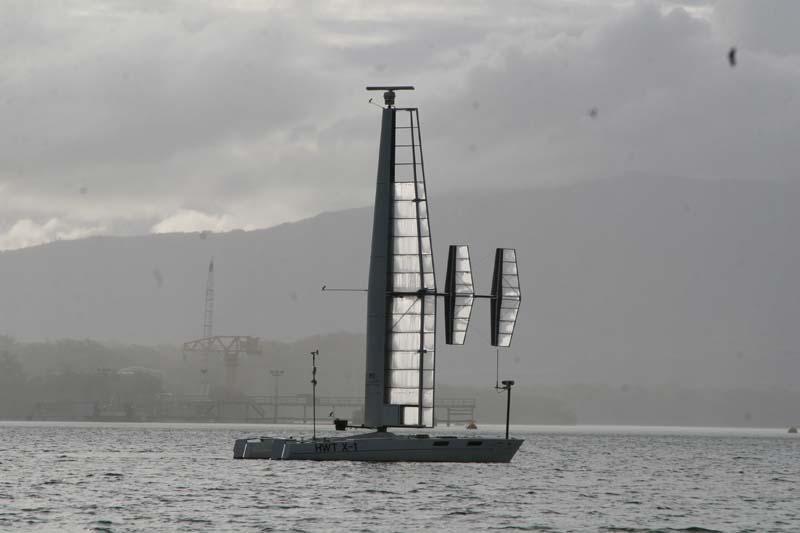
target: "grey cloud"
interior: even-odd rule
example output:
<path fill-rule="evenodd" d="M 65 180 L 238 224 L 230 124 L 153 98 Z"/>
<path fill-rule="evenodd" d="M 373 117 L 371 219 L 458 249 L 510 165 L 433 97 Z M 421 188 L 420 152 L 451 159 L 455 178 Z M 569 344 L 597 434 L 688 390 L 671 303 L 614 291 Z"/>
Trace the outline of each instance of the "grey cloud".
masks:
<path fill-rule="evenodd" d="M 448 127 L 451 133 L 437 131 L 436 139 L 450 154 L 475 142 L 481 160 L 461 167 L 471 186 L 492 175 L 495 181 L 529 183 L 533 180 L 606 177 L 634 170 L 688 176 L 752 179 L 794 179 L 799 169 L 790 147 L 800 141 L 795 125 L 800 117 L 791 96 L 800 86 L 800 72 L 790 66 L 757 59 L 732 73 L 727 64 L 727 49 L 708 21 L 698 20 L 677 9 L 665 14 L 647 3 L 628 11 L 604 26 L 576 37 L 560 38 L 547 53 L 526 53 L 517 48 L 509 49 L 502 66 L 474 68 L 459 98 L 432 106 L 436 115 L 428 121 Z M 585 111 L 596 105 L 601 111 L 597 120 L 589 121 Z M 480 109 L 470 112 L 466 102 L 480 101 Z"/>
<path fill-rule="evenodd" d="M 343 21 L 328 21 L 324 27 L 333 28 L 344 34 L 355 34 L 372 36 L 377 40 L 376 44 L 342 47 L 335 51 L 342 63 L 349 68 L 355 66 L 371 72 L 376 76 L 415 75 L 421 71 L 440 68 L 451 68 L 459 63 L 458 58 L 468 54 L 471 48 L 483 42 L 491 29 L 491 21 L 474 22 L 429 20 L 431 21 L 406 21 L 402 22 L 388 21 L 377 23 L 370 21 L 351 23 Z"/>
<path fill-rule="evenodd" d="M 722 34 L 732 43 L 759 52 L 794 55 L 800 52 L 800 40 L 797 29 L 797 23 L 800 18 L 800 3 L 792 0 L 761 0 L 757 1 L 737 0 L 727 0 L 715 4 L 714 21 L 719 27 Z"/>
<path fill-rule="evenodd" d="M 527 185 L 622 174 L 631 171 L 690 176 L 794 179 L 799 169 L 794 156 L 800 114 L 794 98 L 800 79 L 793 46 L 800 41 L 766 15 L 748 19 L 749 4 L 686 2 L 646 3 L 620 7 L 610 2 L 538 2 L 403 4 L 342 4 L 335 10 L 326 4 L 289 4 L 274 8 L 234 9 L 219 2 L 96 2 L 58 4 L 4 3 L 0 87 L 0 183 L 3 189 L 1 232 L 27 217 L 40 226 L 55 217 L 67 227 L 150 228 L 188 212 L 200 213 L 193 220 L 224 220 L 237 226 L 262 227 L 328 210 L 371 202 L 378 110 L 367 104 L 366 83 L 413 82 L 419 91 L 401 96 L 401 105 L 419 105 L 433 192 L 468 187 Z M 729 69 L 725 56 L 732 31 L 768 34 L 774 26 L 781 39 L 752 53 L 744 42 L 740 67 Z M 592 107 L 600 110 L 594 121 L 587 113 Z"/>
<path fill-rule="evenodd" d="M 42 56 L 32 56 L 24 71 L 5 83 L 5 96 L 14 103 L 0 108 L 0 121 L 16 125 L 12 136 L 0 146 L 0 154 L 9 165 L 19 164 L 27 166 L 26 180 L 36 176 L 30 168 L 149 161 L 161 161 L 182 151 L 230 139 L 247 138 L 277 130 L 296 120 L 299 107 L 286 104 L 288 100 L 304 100 L 304 112 L 322 109 L 323 103 L 312 97 L 316 76 L 313 68 L 303 68 L 296 57 L 303 54 L 303 33 L 294 20 L 272 15 L 255 17 L 244 14 L 227 14 L 194 33 L 184 32 L 180 14 L 128 12 L 103 24 L 96 20 L 73 21 L 74 14 L 63 13 L 70 24 L 79 24 L 90 35 L 73 42 L 54 43 Z"/>

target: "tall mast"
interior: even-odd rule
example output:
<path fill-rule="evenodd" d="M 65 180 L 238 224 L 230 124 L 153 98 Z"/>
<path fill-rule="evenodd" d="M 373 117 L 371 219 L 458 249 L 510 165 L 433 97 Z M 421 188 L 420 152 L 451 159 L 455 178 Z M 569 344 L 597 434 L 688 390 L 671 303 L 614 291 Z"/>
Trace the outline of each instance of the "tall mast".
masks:
<path fill-rule="evenodd" d="M 366 89 L 384 91 L 375 199 L 368 287 L 364 426 L 382 429 L 393 427 L 433 427 L 434 411 L 437 297 L 445 297 L 446 344 L 464 344 L 475 298 L 485 298 L 491 301 L 491 346 L 510 346 L 520 302 L 520 292 L 515 249 L 497 247 L 491 295 L 475 295 L 468 245 L 450 245 L 444 293 L 437 292 L 418 108 L 396 108 L 396 90 L 413 90 L 413 86 L 379 86 Z"/>
<path fill-rule="evenodd" d="M 380 428 L 392 426 L 429 427 L 433 425 L 434 363 L 435 347 L 436 288 L 434 276 L 418 110 L 414 108 L 399 108 L 395 106 L 396 90 L 413 90 L 413 86 L 379 86 L 366 89 L 383 91 L 385 105 L 382 114 L 368 288 L 365 405 L 365 426 Z"/>
<path fill-rule="evenodd" d="M 204 320 L 203 327 L 203 338 L 213 337 L 213 318 L 214 296 L 214 264 L 213 257 L 209 264 L 208 273 L 205 296 Z"/>

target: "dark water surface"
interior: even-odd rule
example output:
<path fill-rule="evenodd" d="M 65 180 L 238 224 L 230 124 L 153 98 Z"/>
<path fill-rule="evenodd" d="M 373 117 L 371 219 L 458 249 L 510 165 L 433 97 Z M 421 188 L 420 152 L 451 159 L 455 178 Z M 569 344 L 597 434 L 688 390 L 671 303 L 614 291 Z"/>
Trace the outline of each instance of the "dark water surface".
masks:
<path fill-rule="evenodd" d="M 800 439 L 781 430 L 581 427 L 517 427 L 514 434 L 528 439 L 510 465 L 456 464 L 238 461 L 231 459 L 234 438 L 261 434 L 304 435 L 311 430 L 305 426 L 251 426 L 167 424 L 0 423 L 0 530 L 67 531 L 476 531 L 496 530 L 634 532 L 643 531 L 800 531 Z M 499 435 L 501 427 L 478 430 L 483 436 Z M 450 428 L 436 431 L 445 434 L 464 433 Z"/>

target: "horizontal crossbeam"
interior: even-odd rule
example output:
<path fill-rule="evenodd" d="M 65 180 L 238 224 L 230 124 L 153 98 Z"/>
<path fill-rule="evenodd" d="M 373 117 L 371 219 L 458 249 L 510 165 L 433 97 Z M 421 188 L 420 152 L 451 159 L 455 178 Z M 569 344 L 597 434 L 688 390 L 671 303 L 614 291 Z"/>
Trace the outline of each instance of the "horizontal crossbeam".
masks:
<path fill-rule="evenodd" d="M 409 90 L 414 90 L 414 86 L 367 86 L 365 90 L 372 91 L 378 91 L 382 90 L 386 91 Z"/>

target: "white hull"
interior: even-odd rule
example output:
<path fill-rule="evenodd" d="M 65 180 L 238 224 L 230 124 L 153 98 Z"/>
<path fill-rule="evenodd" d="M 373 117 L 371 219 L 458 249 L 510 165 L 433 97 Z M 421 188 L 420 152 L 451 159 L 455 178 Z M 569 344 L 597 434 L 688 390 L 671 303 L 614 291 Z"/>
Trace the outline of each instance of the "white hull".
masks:
<path fill-rule="evenodd" d="M 234 458 L 241 459 L 304 460 L 331 461 L 337 460 L 399 462 L 462 462 L 501 463 L 510 462 L 522 443 L 522 439 L 484 438 L 480 437 L 468 438 L 444 437 L 421 435 L 398 435 L 386 432 L 375 432 L 366 434 L 311 440 L 301 440 L 263 437 L 254 439 L 238 439 L 234 447 Z"/>

